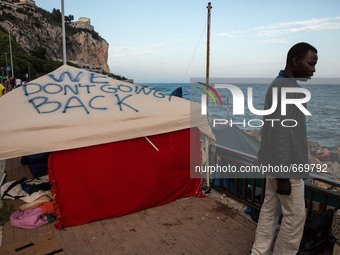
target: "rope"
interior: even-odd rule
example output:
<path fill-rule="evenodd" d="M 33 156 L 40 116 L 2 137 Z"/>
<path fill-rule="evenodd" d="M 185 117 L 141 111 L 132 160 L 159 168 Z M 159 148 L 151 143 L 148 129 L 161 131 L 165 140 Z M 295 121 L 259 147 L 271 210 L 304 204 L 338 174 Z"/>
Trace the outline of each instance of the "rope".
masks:
<path fill-rule="evenodd" d="M 203 36 L 203 34 L 206 28 L 207 24 L 205 22 L 205 24 L 202 31 L 198 42 L 195 49 L 193 54 L 188 65 L 184 76 L 182 80 L 182 82 L 183 84 L 186 77 L 192 62 L 195 55 L 198 47 L 200 43 Z"/>

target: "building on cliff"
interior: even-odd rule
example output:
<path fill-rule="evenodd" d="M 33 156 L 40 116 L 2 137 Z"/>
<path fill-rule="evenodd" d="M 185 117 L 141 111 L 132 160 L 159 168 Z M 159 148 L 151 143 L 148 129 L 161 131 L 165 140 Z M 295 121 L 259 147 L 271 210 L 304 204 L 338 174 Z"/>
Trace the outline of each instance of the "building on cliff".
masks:
<path fill-rule="evenodd" d="M 37 7 L 34 0 L 21 0 L 18 2 L 12 3 L 12 1 L 0 0 L 0 4 L 1 8 L 0 11 L 0 15 L 2 15 L 4 13 L 16 14 L 23 11 L 31 14 L 36 17 L 40 15 L 37 12 Z"/>
<path fill-rule="evenodd" d="M 75 28 L 78 28 L 87 29 L 91 31 L 94 31 L 94 27 L 92 26 L 89 18 L 85 17 L 81 17 L 77 20 L 79 21 L 73 22 L 69 25 Z"/>
<path fill-rule="evenodd" d="M 34 0 L 20 0 L 20 2 L 15 4 L 17 5 L 26 11 L 34 13 L 36 12 L 36 8 L 37 8 Z"/>

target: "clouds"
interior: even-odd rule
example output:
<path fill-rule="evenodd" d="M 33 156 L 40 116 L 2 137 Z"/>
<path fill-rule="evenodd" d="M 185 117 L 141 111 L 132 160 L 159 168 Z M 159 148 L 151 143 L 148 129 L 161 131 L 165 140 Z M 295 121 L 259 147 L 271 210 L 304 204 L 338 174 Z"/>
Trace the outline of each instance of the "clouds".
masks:
<path fill-rule="evenodd" d="M 271 25 L 264 27 L 260 27 L 254 28 L 255 35 L 260 36 L 269 37 L 283 35 L 293 33 L 310 32 L 319 31 L 332 30 L 336 30 L 340 29 L 340 17 L 329 17 L 325 18 L 320 18 L 318 19 L 314 18 L 306 20 L 298 21 L 284 22 Z"/>
<path fill-rule="evenodd" d="M 226 32 L 222 32 L 215 34 L 218 36 L 226 36 L 231 38 L 240 37 L 245 37 L 246 34 L 251 32 L 251 30 L 240 30 L 236 31 Z"/>
<path fill-rule="evenodd" d="M 145 48 L 141 47 L 122 46 L 118 47 L 110 47 L 109 50 L 109 54 L 110 58 L 117 58 L 133 56 L 137 56 L 146 55 L 150 54 L 150 51 Z"/>
<path fill-rule="evenodd" d="M 239 24 L 242 29 L 237 28 L 237 23 L 228 31 L 219 30 L 213 39 L 211 75 L 224 75 L 228 73 L 241 76 L 248 64 L 246 73 L 267 76 L 281 67 L 282 63 L 276 60 L 285 54 L 289 44 L 298 41 L 312 41 L 323 53 L 323 67 L 327 61 L 326 53 L 336 43 L 340 28 L 340 17 L 335 15 L 331 16 L 324 16 L 320 18 L 313 17 L 282 22 L 272 22 L 268 19 L 248 21 Z M 194 63 L 190 68 L 190 73 L 187 66 L 196 42 L 193 36 L 187 37 L 180 33 L 175 35 L 166 31 L 155 38 L 147 37 L 140 37 L 135 40 L 127 41 L 120 40 L 110 44 L 108 63 L 112 71 L 134 79 L 139 82 L 144 81 L 172 81 L 180 79 L 184 80 L 188 77 L 204 73 L 205 61 L 205 43 L 200 44 L 200 51 L 196 54 Z M 336 68 L 331 67 L 320 69 L 320 75 L 334 73 Z M 329 57 L 339 56 L 338 50 L 333 50 Z M 224 28 L 226 24 L 220 23 Z M 265 24 L 258 27 L 257 24 Z M 338 68 L 338 64 L 333 65 Z M 221 38 L 228 38 L 227 40 Z"/>
<path fill-rule="evenodd" d="M 218 36 L 226 36 L 232 38 L 239 37 L 237 38 L 246 37 L 276 37 L 290 34 L 306 32 L 326 31 L 329 30 L 340 30 L 340 17 L 327 17 L 325 18 L 313 18 L 305 20 L 294 21 L 277 23 L 264 26 L 257 27 L 246 30 L 239 30 L 227 32 L 222 32 L 215 34 Z M 271 39 L 267 40 L 258 41 L 268 44 L 278 44 L 287 43 L 283 40 Z"/>
<path fill-rule="evenodd" d="M 140 56 L 151 55 L 154 51 L 156 48 L 160 48 L 166 46 L 168 43 L 168 41 L 177 43 L 181 43 L 185 40 L 181 38 L 173 38 L 169 40 L 164 42 L 159 42 L 147 44 L 135 47 L 126 45 L 127 46 L 114 46 L 109 48 L 109 54 L 110 58 L 118 58 L 127 57 Z"/>
<path fill-rule="evenodd" d="M 168 54 L 172 49 L 173 45 L 179 45 L 183 43 L 185 39 L 177 38 L 172 38 L 162 41 L 155 41 L 153 42 L 147 38 L 147 40 L 137 40 L 131 41 L 131 44 L 128 43 L 124 45 L 117 46 L 110 44 L 109 50 L 108 63 L 112 72 L 114 73 L 123 75 L 129 78 L 132 78 L 139 82 L 142 80 L 151 82 L 151 80 L 156 78 L 160 79 L 160 77 L 158 76 L 167 75 L 167 70 L 173 68 L 173 59 L 176 54 Z"/>
<path fill-rule="evenodd" d="M 110 58 L 115 58 L 130 57 L 147 55 L 151 55 L 153 51 L 155 48 L 164 46 L 166 44 L 161 42 L 162 43 L 154 43 L 136 47 L 130 46 L 124 46 L 110 47 L 109 50 L 109 54 Z"/>
<path fill-rule="evenodd" d="M 256 41 L 259 43 L 271 45 L 283 44 L 287 44 L 290 42 L 286 40 L 271 39 L 267 39 L 269 40 L 264 40 Z"/>

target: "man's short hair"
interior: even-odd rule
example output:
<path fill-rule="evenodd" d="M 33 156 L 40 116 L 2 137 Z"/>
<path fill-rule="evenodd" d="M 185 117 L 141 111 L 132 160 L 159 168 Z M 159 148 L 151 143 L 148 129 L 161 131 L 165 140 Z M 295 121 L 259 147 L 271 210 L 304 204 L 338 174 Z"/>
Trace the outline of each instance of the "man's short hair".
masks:
<path fill-rule="evenodd" d="M 303 42 L 300 42 L 291 47 L 287 54 L 287 62 L 291 62 L 292 61 L 294 57 L 298 57 L 299 59 L 303 59 L 307 54 L 310 50 L 311 51 L 317 54 L 317 49 L 311 45 L 307 43 Z"/>

